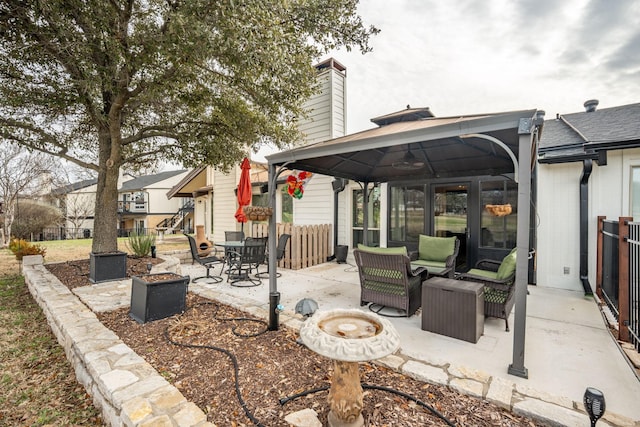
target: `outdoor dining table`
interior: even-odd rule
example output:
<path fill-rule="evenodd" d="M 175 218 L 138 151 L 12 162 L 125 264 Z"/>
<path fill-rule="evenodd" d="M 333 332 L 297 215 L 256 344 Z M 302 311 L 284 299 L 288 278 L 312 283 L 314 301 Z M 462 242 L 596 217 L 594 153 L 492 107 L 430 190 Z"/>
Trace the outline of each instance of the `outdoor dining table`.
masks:
<path fill-rule="evenodd" d="M 220 247 L 224 247 L 225 251 L 228 249 L 234 249 L 245 246 L 244 245 L 244 241 L 226 241 L 222 242 L 214 242 L 214 245 Z"/>
<path fill-rule="evenodd" d="M 241 248 L 244 246 L 244 241 L 237 240 L 233 241 L 214 242 L 214 246 L 224 248 L 224 262 L 230 266 L 230 255 L 239 253 Z M 223 271 L 228 274 L 229 270 L 225 270 L 223 265 Z"/>

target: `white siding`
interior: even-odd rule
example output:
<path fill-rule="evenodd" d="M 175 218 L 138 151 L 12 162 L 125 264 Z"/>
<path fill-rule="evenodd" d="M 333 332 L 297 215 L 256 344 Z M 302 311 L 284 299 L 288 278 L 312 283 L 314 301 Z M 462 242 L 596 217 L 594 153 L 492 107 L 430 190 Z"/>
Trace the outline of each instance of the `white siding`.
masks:
<path fill-rule="evenodd" d="M 66 210 L 65 215 L 68 217 L 83 217 L 86 219 L 73 221 L 67 220 L 65 226 L 71 228 L 77 227 L 80 228 L 93 228 L 93 218 L 95 214 L 96 193 L 97 185 L 92 185 L 87 187 L 67 193 L 65 197 Z"/>
<path fill-rule="evenodd" d="M 308 119 L 300 121 L 298 127 L 305 136 L 305 142 L 310 143 L 322 141 L 345 135 L 346 129 L 345 110 L 345 87 L 346 83 L 344 74 L 334 69 L 326 69 L 318 74 L 318 83 L 320 86 L 320 92 L 308 100 L 305 104 L 305 108 L 310 110 Z"/>
<path fill-rule="evenodd" d="M 305 225 L 333 223 L 333 194 L 332 185 L 333 177 L 323 175 L 315 174 L 306 185 L 304 194 L 301 199 L 294 199 L 293 203 L 294 221 L 295 225 Z"/>
<path fill-rule="evenodd" d="M 538 184 L 537 211 L 539 223 L 537 229 L 537 284 L 541 286 L 575 290 L 579 291 L 583 289 L 580 281 L 579 268 L 579 183 L 582 171 L 582 163 L 572 163 L 555 165 L 539 164 Z M 564 267 L 569 267 L 569 274 L 564 274 Z"/>
<path fill-rule="evenodd" d="M 213 196 L 213 232 L 210 238 L 215 242 L 220 241 L 224 241 L 224 231 L 240 230 L 241 226 L 236 220 L 234 215 L 237 209 L 237 198 L 233 190 L 237 187 L 239 177 L 239 166 L 228 175 L 217 171 L 214 173 Z M 250 222 L 245 225 L 245 234 L 250 227 Z"/>
<path fill-rule="evenodd" d="M 571 163 L 554 165 L 540 165 L 538 177 L 538 198 L 537 211 L 539 215 L 537 273 L 538 285 L 542 286 L 583 291 L 580 280 L 579 213 L 579 184 L 582 173 L 582 163 Z M 589 180 L 588 247 L 588 275 L 591 286 L 595 288 L 597 237 L 597 217 L 603 215 L 610 219 L 629 215 L 629 172 L 631 167 L 640 165 L 640 149 L 620 151 L 609 151 L 607 157 L 607 166 L 598 166 L 594 161 L 592 173 Z M 564 267 L 569 267 L 570 273 L 564 275 Z"/>
<path fill-rule="evenodd" d="M 346 80 L 344 75 L 336 70 L 332 70 L 332 97 L 331 104 L 332 108 L 331 133 L 331 138 L 335 138 L 343 136 L 346 134 Z"/>
<path fill-rule="evenodd" d="M 180 208 L 182 204 L 182 198 L 177 198 L 168 199 L 166 195 L 170 188 L 148 188 L 146 191 L 148 195 L 148 212 L 150 215 L 159 214 L 175 214 Z M 148 227 L 155 227 L 157 224 L 149 224 Z"/>

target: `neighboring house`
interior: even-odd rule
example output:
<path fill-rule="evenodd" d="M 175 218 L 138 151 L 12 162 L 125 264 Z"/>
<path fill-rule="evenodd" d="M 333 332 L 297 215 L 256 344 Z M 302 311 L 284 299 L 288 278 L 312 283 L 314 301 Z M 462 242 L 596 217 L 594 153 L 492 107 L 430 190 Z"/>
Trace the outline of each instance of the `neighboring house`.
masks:
<path fill-rule="evenodd" d="M 84 237 L 91 233 L 93 226 L 97 184 L 97 179 L 89 179 L 62 186 L 51 191 L 51 197 L 53 204 L 59 208 L 65 218 L 63 227 L 67 229 L 65 234 L 65 238 L 72 239 Z"/>
<path fill-rule="evenodd" d="M 165 193 L 187 174 L 186 170 L 164 172 L 140 177 L 135 177 L 128 173 L 121 173 L 119 179 L 118 213 L 119 221 L 118 226 L 120 235 L 126 235 L 133 230 L 140 231 L 150 229 L 162 232 L 173 232 L 175 228 L 182 229 L 188 221 L 182 221 L 193 216 L 193 201 L 191 197 L 168 200 Z M 65 218 L 64 226 L 65 232 L 63 238 L 75 238 L 90 237 L 93 229 L 94 214 L 97 186 L 97 179 L 90 179 L 77 182 L 51 190 L 51 198 L 53 202 L 62 212 Z"/>
<path fill-rule="evenodd" d="M 597 227 L 597 216 L 604 216 L 616 220 L 622 216 L 631 216 L 636 221 L 640 220 L 640 103 L 601 109 L 597 109 L 598 100 L 585 101 L 585 112 L 558 115 L 553 119 L 545 121 L 538 151 L 539 169 L 538 173 L 537 210 L 539 216 L 537 269 L 539 283 L 548 286 L 574 290 L 595 290 Z"/>
<path fill-rule="evenodd" d="M 119 189 L 118 206 L 119 225 L 120 235 L 126 235 L 132 231 L 144 232 L 148 229 L 165 229 L 168 220 L 174 217 L 186 218 L 185 211 L 191 208 L 191 197 L 168 199 L 166 193 L 188 174 L 186 170 L 177 170 L 139 177 L 123 182 Z"/>

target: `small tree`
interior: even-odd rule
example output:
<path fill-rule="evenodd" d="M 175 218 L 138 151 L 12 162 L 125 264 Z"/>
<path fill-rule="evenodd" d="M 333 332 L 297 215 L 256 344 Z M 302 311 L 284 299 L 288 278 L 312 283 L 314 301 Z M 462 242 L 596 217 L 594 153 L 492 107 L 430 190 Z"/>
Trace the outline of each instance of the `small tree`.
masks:
<path fill-rule="evenodd" d="M 39 193 L 43 187 L 43 177 L 50 177 L 56 166 L 53 157 L 36 152 L 28 152 L 23 148 L 13 144 L 0 143 L 0 198 L 3 202 L 2 229 L 2 247 L 7 247 L 12 235 L 12 227 L 16 218 L 16 210 L 19 195 L 23 197 Z"/>
<path fill-rule="evenodd" d="M 45 228 L 58 227 L 61 225 L 62 217 L 61 213 L 56 207 L 34 200 L 24 200 L 20 199 L 17 203 L 18 208 L 16 210 L 19 214 L 15 218 L 12 229 L 12 235 L 17 238 L 30 240 L 34 236 L 39 236 Z"/>
<path fill-rule="evenodd" d="M 240 161 L 248 149 L 257 149 L 266 141 L 282 147 L 297 140 L 296 118 L 305 114 L 301 106 L 315 90 L 315 70 L 311 65 L 330 49 L 355 46 L 367 53 L 369 37 L 378 30 L 365 27 L 356 12 L 358 0 L 191 0 L 187 1 L 159 0 L 65 1 L 57 0 L 0 0 L 0 137 L 70 161 L 98 173 L 93 248 L 94 254 L 117 251 L 117 182 L 119 168 L 150 166 L 163 159 L 193 166 L 208 164 L 225 171 Z"/>

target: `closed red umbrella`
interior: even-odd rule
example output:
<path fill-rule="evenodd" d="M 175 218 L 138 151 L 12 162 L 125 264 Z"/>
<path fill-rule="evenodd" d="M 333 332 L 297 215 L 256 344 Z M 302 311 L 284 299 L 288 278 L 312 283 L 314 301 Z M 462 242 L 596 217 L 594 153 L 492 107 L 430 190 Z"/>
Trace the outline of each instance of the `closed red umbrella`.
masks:
<path fill-rule="evenodd" d="M 241 174 L 237 190 L 237 198 L 239 206 L 235 214 L 235 217 L 237 221 L 243 224 L 247 222 L 247 218 L 243 210 L 244 206 L 250 205 L 252 196 L 250 174 L 250 165 L 249 160 L 245 157 L 241 164 Z"/>

